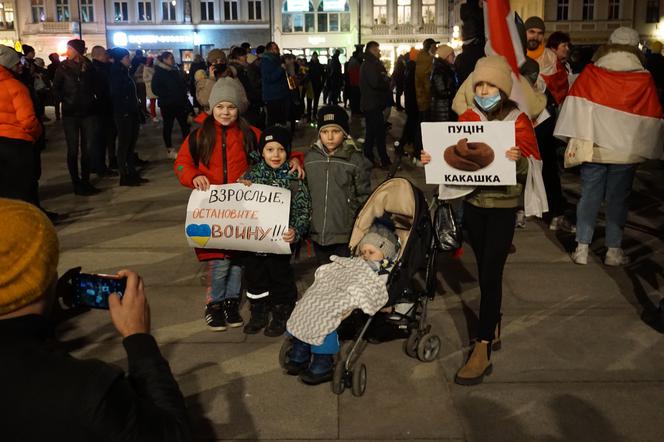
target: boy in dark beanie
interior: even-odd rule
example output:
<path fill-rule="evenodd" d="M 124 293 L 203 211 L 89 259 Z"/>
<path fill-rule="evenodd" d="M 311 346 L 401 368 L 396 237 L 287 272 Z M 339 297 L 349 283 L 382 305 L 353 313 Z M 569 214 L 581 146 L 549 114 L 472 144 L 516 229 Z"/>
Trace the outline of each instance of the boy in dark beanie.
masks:
<path fill-rule="evenodd" d="M 313 241 L 315 254 L 319 265 L 328 263 L 332 255 L 349 256 L 348 244 L 356 213 L 371 193 L 370 173 L 372 164 L 355 144 L 350 136 L 350 129 L 347 112 L 338 106 L 329 105 L 320 109 L 317 120 L 319 137 L 305 155 L 305 169 L 311 196 L 313 210 L 310 234 Z"/>
<path fill-rule="evenodd" d="M 291 254 L 248 253 L 245 262 L 245 272 L 247 297 L 251 304 L 251 317 L 244 329 L 245 334 L 255 334 L 265 327 L 264 335 L 271 337 L 279 337 L 286 331 L 286 323 L 297 299 L 297 292 L 294 273 L 290 264 Z M 289 229 L 283 236 L 284 241 L 294 244 L 300 241 L 309 228 L 311 212 L 311 200 L 306 184 L 302 180 L 297 178 L 297 172 L 290 173 L 287 160 L 291 149 L 291 132 L 281 126 L 270 126 L 261 134 L 259 148 L 262 160 L 243 176 L 239 181 L 249 186 L 254 183 L 284 188 L 291 190 Z M 271 311 L 272 318 L 268 325 L 268 315 Z"/>

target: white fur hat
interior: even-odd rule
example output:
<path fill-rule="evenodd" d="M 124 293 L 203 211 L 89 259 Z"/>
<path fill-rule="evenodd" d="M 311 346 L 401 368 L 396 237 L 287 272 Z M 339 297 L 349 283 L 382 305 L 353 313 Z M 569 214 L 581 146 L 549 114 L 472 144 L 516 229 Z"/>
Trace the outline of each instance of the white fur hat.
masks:
<path fill-rule="evenodd" d="M 640 40 L 638 32 L 634 29 L 627 27 L 619 27 L 613 31 L 609 39 L 609 43 L 614 44 L 618 44 L 634 46 L 638 46 Z"/>

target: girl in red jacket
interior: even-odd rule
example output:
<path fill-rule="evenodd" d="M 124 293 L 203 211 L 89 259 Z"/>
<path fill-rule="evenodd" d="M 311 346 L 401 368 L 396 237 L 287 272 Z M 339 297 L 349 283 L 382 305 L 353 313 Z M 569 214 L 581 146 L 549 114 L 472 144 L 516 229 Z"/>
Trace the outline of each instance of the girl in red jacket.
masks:
<path fill-rule="evenodd" d="M 256 151 L 260 131 L 246 122 L 240 115 L 248 108 L 248 101 L 242 85 L 237 79 L 225 77 L 218 80 L 212 89 L 209 100 L 211 110 L 209 115 L 205 113 L 200 114 L 196 121 L 203 125 L 187 137 L 181 147 L 174 165 L 175 172 L 180 182 L 185 186 L 203 191 L 207 191 L 210 185 L 234 183 L 250 168 L 250 154 Z M 239 327 L 243 325 L 243 320 L 239 313 L 241 278 L 241 267 L 227 251 L 211 249 L 195 249 L 198 259 L 208 263 L 208 284 L 205 317 L 206 322 L 212 331 L 222 331 L 228 327 Z M 302 176 L 301 161 L 291 159 L 291 164 Z"/>

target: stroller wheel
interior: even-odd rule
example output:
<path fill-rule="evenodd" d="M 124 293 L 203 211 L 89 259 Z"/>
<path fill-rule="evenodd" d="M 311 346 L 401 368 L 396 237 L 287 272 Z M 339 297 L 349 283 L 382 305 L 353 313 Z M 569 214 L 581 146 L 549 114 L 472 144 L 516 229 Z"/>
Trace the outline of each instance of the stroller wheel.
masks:
<path fill-rule="evenodd" d="M 341 358 L 339 358 L 335 366 L 333 375 L 332 386 L 332 390 L 334 394 L 341 395 L 344 391 L 346 387 L 346 377 L 344 360 Z"/>
<path fill-rule="evenodd" d="M 282 344 L 279 355 L 279 363 L 282 369 L 286 369 L 286 364 L 288 361 L 288 355 L 293 346 L 292 340 L 290 338 L 286 338 Z"/>
<path fill-rule="evenodd" d="M 360 366 L 355 369 L 352 376 L 352 394 L 357 397 L 361 396 L 365 393 L 367 380 L 367 372 L 365 364 L 360 364 Z"/>
<path fill-rule="evenodd" d="M 417 345 L 417 355 L 418 359 L 424 362 L 429 362 L 434 361 L 437 357 L 440 351 L 441 345 L 441 340 L 437 335 L 428 333 L 421 337 Z"/>
<path fill-rule="evenodd" d="M 415 329 L 411 331 L 411 332 L 407 340 L 404 344 L 405 353 L 409 356 L 413 358 L 418 358 L 417 347 L 418 349 L 419 336 L 418 331 Z"/>

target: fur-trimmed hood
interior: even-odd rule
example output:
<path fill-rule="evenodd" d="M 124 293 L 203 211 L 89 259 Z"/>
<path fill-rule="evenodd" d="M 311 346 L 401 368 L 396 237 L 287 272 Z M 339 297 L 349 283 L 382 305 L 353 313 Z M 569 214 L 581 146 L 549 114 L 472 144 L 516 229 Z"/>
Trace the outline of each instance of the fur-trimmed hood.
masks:
<path fill-rule="evenodd" d="M 623 71 L 634 70 L 640 70 L 644 69 L 645 63 L 645 56 L 638 48 L 630 45 L 616 44 L 605 44 L 598 48 L 592 58 L 592 60 L 596 65 L 604 67 L 611 70 Z M 637 60 L 640 66 L 635 65 Z M 616 67 L 615 70 L 612 66 Z"/>

